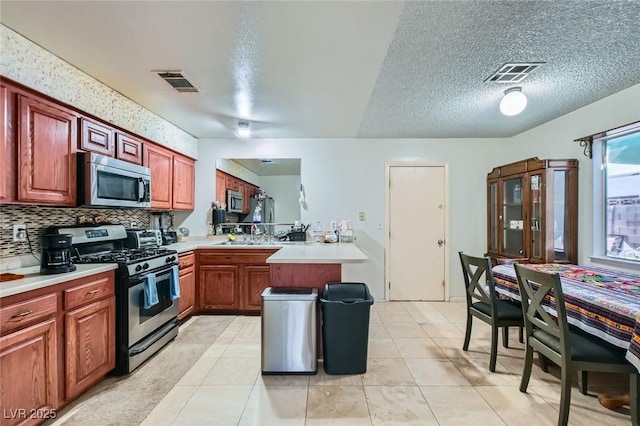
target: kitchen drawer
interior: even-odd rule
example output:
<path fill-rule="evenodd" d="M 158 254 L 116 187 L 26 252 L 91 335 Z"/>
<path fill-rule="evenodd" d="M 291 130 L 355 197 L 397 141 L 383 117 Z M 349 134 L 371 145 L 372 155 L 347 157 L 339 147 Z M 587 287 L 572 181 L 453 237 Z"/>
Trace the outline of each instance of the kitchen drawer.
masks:
<path fill-rule="evenodd" d="M 71 309 L 85 304 L 114 294 L 114 284 L 110 274 L 101 274 L 87 282 L 64 290 L 64 303 L 65 309 Z"/>
<path fill-rule="evenodd" d="M 179 266 L 180 270 L 181 270 L 191 265 L 194 265 L 195 261 L 195 256 L 194 252 L 189 252 L 179 256 Z"/>
<path fill-rule="evenodd" d="M 44 296 L 38 297 L 13 304 L 4 306 L 0 310 L 0 333 L 3 335 L 7 333 L 55 315 L 57 308 L 57 293 L 52 293 Z"/>

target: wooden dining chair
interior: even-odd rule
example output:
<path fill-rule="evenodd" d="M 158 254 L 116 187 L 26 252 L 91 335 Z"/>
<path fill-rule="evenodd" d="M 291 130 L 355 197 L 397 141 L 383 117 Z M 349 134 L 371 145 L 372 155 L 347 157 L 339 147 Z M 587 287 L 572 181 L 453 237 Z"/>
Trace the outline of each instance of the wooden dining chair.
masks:
<path fill-rule="evenodd" d="M 494 373 L 496 364 L 497 354 L 498 329 L 503 327 L 503 346 L 508 348 L 508 326 L 517 326 L 521 329 L 524 325 L 522 307 L 516 302 L 498 299 L 496 295 L 491 266 L 491 260 L 486 257 L 475 257 L 459 252 L 466 289 L 467 317 L 465 338 L 463 346 L 464 351 L 468 350 L 471 334 L 473 316 L 491 325 L 491 350 L 489 370 Z"/>
<path fill-rule="evenodd" d="M 630 375 L 631 411 L 632 424 L 637 425 L 638 417 L 638 371 L 625 358 L 625 350 L 614 346 L 601 339 L 569 327 L 560 277 L 557 273 L 549 274 L 529 269 L 516 264 L 515 269 L 521 297 L 525 323 L 526 342 L 525 361 L 520 388 L 520 392 L 526 392 L 531 374 L 534 350 L 561 368 L 561 398 L 558 425 L 567 425 L 569 413 L 573 372 L 596 371 L 600 372 L 625 373 Z M 556 318 L 545 310 L 545 305 L 555 309 Z"/>

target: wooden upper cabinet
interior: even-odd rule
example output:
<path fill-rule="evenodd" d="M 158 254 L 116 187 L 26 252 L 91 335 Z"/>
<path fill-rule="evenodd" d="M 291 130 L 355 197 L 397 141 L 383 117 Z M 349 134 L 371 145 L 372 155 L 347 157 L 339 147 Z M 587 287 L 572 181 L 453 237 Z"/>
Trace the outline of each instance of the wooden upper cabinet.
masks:
<path fill-rule="evenodd" d="M 18 95 L 19 124 L 18 129 L 18 200 L 37 204 L 76 205 L 76 161 L 78 126 L 77 115 L 72 111 L 45 100 L 38 100 L 22 95 Z"/>
<path fill-rule="evenodd" d="M 158 145 L 146 143 L 144 151 L 144 166 L 151 169 L 151 200 L 152 208 L 171 210 L 171 209 L 194 210 L 195 178 L 195 161 L 187 157 L 175 153 Z"/>
<path fill-rule="evenodd" d="M 226 179 L 227 175 L 219 170 L 216 170 L 216 187 L 215 200 L 221 203 L 226 203 Z"/>
<path fill-rule="evenodd" d="M 81 122 L 82 131 L 81 129 L 80 147 L 81 150 L 93 152 L 107 156 L 114 157 L 115 155 L 114 130 L 110 127 L 82 117 Z"/>
<path fill-rule="evenodd" d="M 149 144 L 145 144 L 144 155 L 144 165 L 150 169 L 151 175 L 151 207 L 154 208 L 170 210 L 172 208 L 173 182 L 173 178 L 172 174 L 173 168 L 173 152 L 156 145 Z"/>
<path fill-rule="evenodd" d="M 142 165 L 143 161 L 143 143 L 141 140 L 129 135 L 120 132 L 116 132 L 116 158 L 135 164 Z"/>
<path fill-rule="evenodd" d="M 15 117 L 13 105 L 13 101 L 16 97 L 5 87 L 0 85 L 0 168 L 3 170 L 0 173 L 0 202 L 14 201 L 16 198 L 16 155 L 15 130 Z"/>
<path fill-rule="evenodd" d="M 194 210 L 195 179 L 195 161 L 186 157 L 178 155 L 174 155 L 173 160 L 173 192 L 172 205 L 173 209 L 188 210 Z"/>
<path fill-rule="evenodd" d="M 143 161 L 143 141 L 133 136 L 119 131 L 107 125 L 90 120 L 86 118 L 82 118 L 81 123 L 82 128 L 79 149 L 89 151 L 116 158 L 135 164 L 142 165 Z"/>

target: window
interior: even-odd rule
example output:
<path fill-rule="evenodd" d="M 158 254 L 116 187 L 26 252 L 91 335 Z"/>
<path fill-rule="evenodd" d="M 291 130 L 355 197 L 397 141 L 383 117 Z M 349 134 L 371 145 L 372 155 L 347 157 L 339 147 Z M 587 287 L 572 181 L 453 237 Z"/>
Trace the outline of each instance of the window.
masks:
<path fill-rule="evenodd" d="M 593 138 L 594 148 L 594 153 L 600 153 L 594 159 L 600 159 L 600 173 L 594 177 L 599 182 L 600 191 L 594 191 L 595 203 L 601 205 L 600 213 L 602 217 L 600 221 L 595 222 L 594 232 L 601 233 L 597 239 L 602 242 L 594 246 L 599 253 L 595 255 L 603 256 L 612 260 L 625 260 L 640 263 L 640 122 L 634 124 L 606 132 Z"/>

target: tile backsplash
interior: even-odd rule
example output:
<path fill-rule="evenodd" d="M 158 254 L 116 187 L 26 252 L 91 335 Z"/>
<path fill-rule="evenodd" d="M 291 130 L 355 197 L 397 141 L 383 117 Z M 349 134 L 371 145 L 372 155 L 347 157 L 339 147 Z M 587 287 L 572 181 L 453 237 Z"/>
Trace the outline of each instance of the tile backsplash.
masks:
<path fill-rule="evenodd" d="M 0 205 L 0 258 L 26 255 L 30 253 L 28 242 L 13 242 L 13 224 L 25 224 L 27 228 L 28 239 L 31 243 L 31 248 L 35 254 L 39 254 L 41 250 L 40 241 L 40 236 L 44 234 L 46 228 L 52 226 L 76 225 L 76 217 L 82 216 L 93 218 L 100 216 L 105 216 L 109 223 L 121 224 L 129 229 L 131 222 L 136 222 L 138 228 L 149 229 L 151 218 L 151 212 L 144 209 L 109 209 L 45 207 L 26 205 L 6 205 Z"/>

